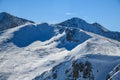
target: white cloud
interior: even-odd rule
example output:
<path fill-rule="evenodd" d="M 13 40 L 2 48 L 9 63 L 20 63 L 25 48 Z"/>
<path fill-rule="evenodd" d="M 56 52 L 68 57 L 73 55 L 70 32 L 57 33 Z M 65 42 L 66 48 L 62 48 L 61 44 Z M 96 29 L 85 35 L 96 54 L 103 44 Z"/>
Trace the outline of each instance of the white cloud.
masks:
<path fill-rule="evenodd" d="M 72 16 L 70 15 L 75 15 L 75 13 L 70 12 L 66 12 L 65 15 Z"/>

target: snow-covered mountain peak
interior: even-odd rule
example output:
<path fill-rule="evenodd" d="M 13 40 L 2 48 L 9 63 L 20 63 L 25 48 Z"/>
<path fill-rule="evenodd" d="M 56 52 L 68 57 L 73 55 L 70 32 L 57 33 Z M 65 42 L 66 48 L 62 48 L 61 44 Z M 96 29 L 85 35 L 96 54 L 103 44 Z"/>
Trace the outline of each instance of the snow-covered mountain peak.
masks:
<path fill-rule="evenodd" d="M 85 21 L 81 19 L 77 18 L 74 18 L 67 20 L 56 25 L 59 25 L 65 27 L 72 27 L 84 30 L 85 31 L 91 32 L 97 34 L 107 37 L 113 39 L 120 41 L 120 33 L 118 32 L 116 32 L 110 31 L 105 28 L 99 24 L 98 23 L 94 23 L 92 24 L 88 23 Z"/>
<path fill-rule="evenodd" d="M 92 25 L 100 28 L 107 32 L 108 31 L 110 31 L 98 23 L 96 22 L 92 24 Z"/>
<path fill-rule="evenodd" d="M 84 20 L 77 17 L 74 17 L 68 20 L 76 23 L 82 22 L 80 23 L 85 23 L 87 21 L 84 21 Z"/>
<path fill-rule="evenodd" d="M 93 24 L 88 23 L 85 21 L 79 18 L 75 17 L 70 19 L 69 19 L 65 21 L 58 24 L 59 25 L 67 27 L 72 27 L 79 28 L 83 30 L 95 33 L 100 34 L 102 32 L 107 32 L 108 30 L 104 28 L 104 27 L 97 23 L 93 23 Z"/>
<path fill-rule="evenodd" d="M 0 13 L 0 18 L 1 16 L 0 20 L 1 20 L 3 16 L 9 14 L 5 12 L 1 12 L 3 13 Z"/>
<path fill-rule="evenodd" d="M 58 24 L 59 25 L 60 25 L 68 27 L 76 27 L 82 29 L 86 31 L 94 32 L 96 29 L 96 31 L 101 30 L 102 31 L 107 31 L 107 29 L 105 30 L 105 28 L 98 23 L 94 23 L 92 24 L 86 22 L 86 21 L 76 17 L 72 18 Z"/>
<path fill-rule="evenodd" d="M 28 20 L 14 16 L 8 13 L 4 12 L 0 13 L 0 31 L 8 29 L 22 25 L 26 23 L 35 23 L 32 21 Z"/>
<path fill-rule="evenodd" d="M 0 16 L 2 15 L 9 14 L 6 12 L 2 12 L 1 11 Z"/>
<path fill-rule="evenodd" d="M 69 19 L 65 21 L 58 24 L 59 25 L 70 27 L 74 27 L 81 28 L 84 27 L 81 25 L 88 24 L 83 20 L 79 18 L 75 17 L 70 19 Z M 81 26 L 82 27 L 80 27 L 80 26 Z"/>
<path fill-rule="evenodd" d="M 6 12 L 2 12 L 1 11 L 0 16 L 3 15 L 3 16 L 8 15 L 12 15 Z"/>
<path fill-rule="evenodd" d="M 3 19 L 4 15 L 8 14 L 6 12 L 2 12 L 1 14 L 0 12 L 0 21 Z"/>

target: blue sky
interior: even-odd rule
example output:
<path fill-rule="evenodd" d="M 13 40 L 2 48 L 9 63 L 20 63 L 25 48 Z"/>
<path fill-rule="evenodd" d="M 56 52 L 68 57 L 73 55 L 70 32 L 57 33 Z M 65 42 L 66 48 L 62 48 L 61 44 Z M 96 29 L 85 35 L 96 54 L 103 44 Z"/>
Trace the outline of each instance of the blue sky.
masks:
<path fill-rule="evenodd" d="M 120 31 L 120 0 L 0 0 L 0 12 L 7 12 L 17 16 L 20 17 L 32 20 L 38 23 L 43 22 L 54 23 L 58 23 L 67 19 L 74 17 L 78 17 L 83 19 L 90 23 L 97 22 L 99 23 L 110 30 L 116 31 Z"/>

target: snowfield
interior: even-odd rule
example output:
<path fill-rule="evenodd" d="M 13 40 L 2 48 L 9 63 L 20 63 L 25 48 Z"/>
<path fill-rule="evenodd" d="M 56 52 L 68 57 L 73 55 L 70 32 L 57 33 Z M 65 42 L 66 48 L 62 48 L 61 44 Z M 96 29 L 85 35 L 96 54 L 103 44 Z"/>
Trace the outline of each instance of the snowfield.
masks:
<path fill-rule="evenodd" d="M 7 29 L 0 31 L 0 80 L 111 80 L 109 79 L 116 80 L 120 80 L 120 37 L 119 32 L 113 32 L 108 30 L 97 23 L 93 24 L 89 24 L 82 20 L 77 18 L 72 19 L 59 24 L 52 24 L 43 23 L 39 24 L 31 23 L 26 23 L 16 27 Z M 2 17 L 0 17 L 1 21 Z"/>

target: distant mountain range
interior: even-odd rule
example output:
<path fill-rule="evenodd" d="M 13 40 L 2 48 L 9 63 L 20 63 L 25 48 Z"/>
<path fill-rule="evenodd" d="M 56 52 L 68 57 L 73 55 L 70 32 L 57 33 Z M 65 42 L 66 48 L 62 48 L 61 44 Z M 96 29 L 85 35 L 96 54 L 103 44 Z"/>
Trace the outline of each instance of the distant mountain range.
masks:
<path fill-rule="evenodd" d="M 111 31 L 107 29 L 98 23 L 95 23 L 91 24 L 79 18 L 75 17 L 62 22 L 57 24 L 52 24 L 44 23 L 38 24 L 32 21 L 20 18 L 17 17 L 5 12 L 1 12 L 3 13 L 0 13 L 0 80 L 120 80 L 120 32 L 117 32 Z"/>

